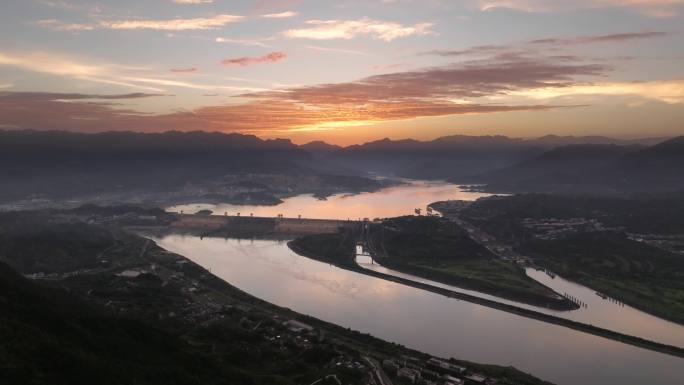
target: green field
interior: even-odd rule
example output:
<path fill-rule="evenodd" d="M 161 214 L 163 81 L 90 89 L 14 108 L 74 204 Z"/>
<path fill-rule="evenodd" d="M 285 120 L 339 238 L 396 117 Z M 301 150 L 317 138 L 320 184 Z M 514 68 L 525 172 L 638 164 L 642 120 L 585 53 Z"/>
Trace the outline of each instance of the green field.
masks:
<path fill-rule="evenodd" d="M 372 230 L 370 239 L 378 262 L 390 268 L 440 282 L 523 302 L 546 306 L 568 306 L 553 296 L 555 292 L 526 276 L 522 268 L 513 263 L 501 260 L 471 238 L 468 233 L 454 223 L 442 218 L 432 217 L 401 217 L 386 220 L 380 225 L 376 225 Z"/>
<path fill-rule="evenodd" d="M 595 290 L 606 294 L 639 309 L 676 322 L 684 324 L 684 257 L 655 248 L 640 242 L 633 241 L 620 234 L 608 233 L 576 234 L 563 239 L 531 242 L 524 246 L 524 251 L 534 256 L 538 263 L 563 276 L 581 283 Z"/>

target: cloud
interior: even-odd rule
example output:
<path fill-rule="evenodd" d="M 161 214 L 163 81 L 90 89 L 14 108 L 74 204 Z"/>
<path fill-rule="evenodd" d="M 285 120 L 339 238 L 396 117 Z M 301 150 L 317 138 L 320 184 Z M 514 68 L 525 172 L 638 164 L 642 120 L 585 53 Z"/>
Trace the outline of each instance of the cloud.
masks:
<path fill-rule="evenodd" d="M 322 104 L 365 103 L 378 101 L 397 102 L 406 100 L 437 101 L 441 102 L 455 99 L 476 98 L 502 94 L 515 90 L 548 87 L 567 87 L 578 83 L 574 78 L 580 76 L 599 76 L 605 74 L 610 68 L 599 64 L 566 63 L 551 59 L 541 58 L 516 59 L 514 60 L 494 60 L 472 61 L 461 64 L 371 76 L 354 82 L 327 84 L 278 90 L 273 92 L 250 94 L 244 96 L 259 98 L 289 100 L 309 104 Z"/>
<path fill-rule="evenodd" d="M 149 30 L 172 31 L 202 30 L 215 29 L 222 27 L 228 24 L 244 20 L 243 16 L 223 14 L 207 18 L 149 19 L 113 20 L 104 20 L 94 23 L 66 23 L 52 19 L 39 21 L 37 24 L 43 27 L 59 31 L 84 31 L 98 29 L 125 30 Z"/>
<path fill-rule="evenodd" d="M 453 56 L 482 56 L 489 57 L 493 55 L 506 56 L 510 57 L 534 54 L 542 48 L 547 50 L 561 52 L 566 46 L 606 43 L 625 43 L 637 40 L 642 40 L 667 36 L 668 32 L 656 31 L 648 32 L 635 32 L 567 37 L 558 37 L 538 39 L 526 41 L 518 44 L 502 45 L 486 45 L 476 46 L 464 49 L 454 50 L 435 50 L 418 53 L 420 55 L 436 55 L 448 57 Z M 566 55 L 567 58 L 571 59 L 575 57 L 570 55 Z"/>
<path fill-rule="evenodd" d="M 267 38 L 251 39 L 239 39 L 218 37 L 214 39 L 218 43 L 225 43 L 242 45 L 247 46 L 257 46 L 267 48 L 272 47 L 264 42 L 270 41 L 275 39 L 271 37 Z"/>
<path fill-rule="evenodd" d="M 231 59 L 226 59 L 221 62 L 224 65 L 230 66 L 231 65 L 246 66 L 254 64 L 265 63 L 274 63 L 285 59 L 288 56 L 283 52 L 276 51 L 259 57 L 243 57 Z"/>
<path fill-rule="evenodd" d="M 101 27 L 118 30 L 135 30 L 142 29 L 165 30 L 172 30 L 176 31 L 185 30 L 193 30 L 214 29 L 235 22 L 242 20 L 242 16 L 231 15 L 224 14 L 208 18 L 177 19 L 163 20 L 136 20 L 106 21 L 100 23 Z"/>
<path fill-rule="evenodd" d="M 312 45 L 307 45 L 306 48 L 316 51 L 327 52 L 358 55 L 366 56 L 370 55 L 368 53 L 361 51 L 341 48 L 329 47 L 316 46 Z"/>
<path fill-rule="evenodd" d="M 214 0 L 172 0 L 174 3 L 184 5 L 191 5 L 206 4 L 210 4 L 214 2 Z"/>
<path fill-rule="evenodd" d="M 0 101 L 0 124 L 25 127 L 66 128 L 81 130 L 190 130 L 194 129 L 259 132 L 306 131 L 367 124 L 384 121 L 412 119 L 422 117 L 464 114 L 543 110 L 561 107 L 556 105 L 533 103 L 491 103 L 488 98 L 539 88 L 559 88 L 581 85 L 574 77 L 602 75 L 606 69 L 597 65 L 559 62 L 549 59 L 530 60 L 524 61 L 473 61 L 460 64 L 372 76 L 352 82 L 293 87 L 275 90 L 244 93 L 240 96 L 251 101 L 239 104 L 200 107 L 188 112 L 151 115 L 100 104 L 66 102 L 58 96 L 9 101 L 8 97 Z M 280 56 L 271 54 L 263 57 L 230 59 L 226 62 L 236 65 L 276 60 Z M 39 109 L 39 114 L 30 117 L 15 111 Z M 124 80 L 142 82 L 146 79 L 128 77 Z M 529 100 L 530 96 L 518 97 Z"/>
<path fill-rule="evenodd" d="M 505 8 L 530 12 L 559 12 L 586 9 L 615 8 L 623 8 L 630 9 L 643 14 L 655 17 L 671 17 L 678 14 L 684 4 L 684 0 L 577 0 L 569 1 L 547 0 L 478 0 L 477 3 L 479 8 L 484 11 L 500 8 Z"/>
<path fill-rule="evenodd" d="M 274 13 L 260 15 L 260 17 L 265 18 L 277 18 L 275 19 L 284 18 L 289 18 L 294 17 L 298 15 L 298 13 L 293 11 L 284 11 L 286 12 Z"/>
<path fill-rule="evenodd" d="M 39 0 L 39 3 L 48 7 L 69 10 L 78 10 L 81 8 L 76 5 L 66 1 L 60 0 Z"/>
<path fill-rule="evenodd" d="M 57 31 L 67 31 L 71 32 L 80 31 L 89 31 L 95 29 L 95 25 L 72 23 L 64 23 L 55 19 L 47 19 L 36 22 L 37 25 L 44 28 L 51 29 Z"/>
<path fill-rule="evenodd" d="M 575 85 L 563 88 L 542 88 L 518 91 L 510 93 L 516 96 L 523 96 L 538 100 L 575 97 L 592 96 L 613 96 L 655 100 L 670 104 L 684 104 L 684 80 L 669 80 L 665 81 L 635 82 L 606 82 L 583 85 Z"/>
<path fill-rule="evenodd" d="M 202 106 L 189 111 L 155 114 L 136 111 L 110 102 L 117 98 L 151 97 L 163 92 L 114 95 L 46 94 L 0 93 L 0 125 L 8 127 L 54 129 L 69 129 L 81 131 L 130 130 L 144 131 L 185 130 L 241 131 L 255 133 L 312 131 L 373 124 L 378 122 L 463 114 L 484 114 L 515 111 L 538 111 L 582 105 L 614 98 L 631 102 L 656 101 L 674 104 L 684 104 L 684 80 L 670 80 L 643 82 L 606 82 L 606 77 L 613 69 L 608 65 L 595 63 L 554 50 L 540 49 L 537 45 L 564 43 L 564 37 L 550 41 L 522 43 L 530 49 L 524 52 L 510 52 L 499 46 L 479 47 L 480 57 L 464 60 L 459 63 L 375 75 L 348 82 L 283 87 L 278 89 L 242 91 L 234 104 Z M 62 57 L 0 54 L 0 65 L 14 65 L 22 68 L 85 79 L 94 78 L 137 86 L 166 87 L 184 87 L 205 90 L 202 94 L 237 88 L 199 84 L 151 75 L 155 71 L 129 68 L 110 64 L 81 62 Z M 281 51 L 262 56 L 227 59 L 222 64 L 241 66 L 282 60 L 286 56 Z M 641 37 L 621 35 L 575 38 L 571 41 L 622 41 Z"/>
<path fill-rule="evenodd" d="M 169 71 L 173 73 L 193 73 L 198 71 L 199 70 L 195 67 L 191 67 L 187 68 L 171 68 Z"/>
<path fill-rule="evenodd" d="M 23 70 L 71 78 L 85 81 L 119 86 L 157 92 L 164 92 L 166 87 L 175 87 L 204 90 L 227 90 L 235 92 L 249 92 L 250 87 L 239 87 L 194 83 L 186 81 L 180 81 L 174 78 L 164 78 L 163 74 L 168 71 L 160 72 L 152 68 L 144 68 L 127 66 L 116 64 L 93 61 L 87 59 L 42 52 L 18 53 L 6 53 L 0 52 L 0 66 L 12 66 Z"/>
<path fill-rule="evenodd" d="M 530 41 L 529 44 L 554 45 L 574 45 L 600 43 L 616 43 L 645 39 L 668 36 L 668 32 L 656 32 L 619 33 L 613 34 L 584 36 L 567 38 L 561 38 L 539 39 Z"/>
<path fill-rule="evenodd" d="M 9 100 L 16 101 L 53 101 L 76 100 L 90 99 L 111 100 L 132 99 L 136 99 L 163 96 L 168 96 L 163 94 L 143 93 L 113 94 L 92 94 L 70 93 L 35 92 L 34 92 L 0 92 L 0 100 L 5 102 Z"/>
<path fill-rule="evenodd" d="M 405 37 L 415 35 L 423 35 L 434 34 L 431 30 L 433 23 L 420 23 L 409 26 L 405 26 L 401 24 L 394 22 L 379 21 L 367 18 L 363 18 L 359 20 L 310 20 L 306 22 L 308 28 L 294 29 L 287 30 L 282 33 L 287 37 L 292 38 L 302 38 L 319 40 L 340 39 L 350 39 L 364 35 L 377 39 L 387 41 L 391 41 L 397 38 Z"/>
<path fill-rule="evenodd" d="M 357 125 L 361 122 L 370 123 L 391 119 L 409 119 L 419 116 L 436 116 L 457 114 L 488 113 L 527 110 L 540 110 L 553 108 L 549 106 L 514 106 L 494 105 L 484 106 L 469 104 L 414 102 L 398 105 L 394 103 L 376 103 L 349 110 L 332 106 L 304 107 L 295 103 L 275 100 L 259 101 L 243 104 L 200 107 L 191 111 L 162 114 L 143 113 L 106 103 L 95 103 L 70 100 L 68 95 L 54 94 L 17 95 L 12 93 L 0 93 L 0 125 L 8 127 L 41 129 L 45 130 L 60 129 L 84 132 L 98 132 L 116 130 L 127 130 L 147 132 L 174 130 L 190 131 L 194 130 L 260 132 L 304 131 L 317 130 L 322 128 Z"/>

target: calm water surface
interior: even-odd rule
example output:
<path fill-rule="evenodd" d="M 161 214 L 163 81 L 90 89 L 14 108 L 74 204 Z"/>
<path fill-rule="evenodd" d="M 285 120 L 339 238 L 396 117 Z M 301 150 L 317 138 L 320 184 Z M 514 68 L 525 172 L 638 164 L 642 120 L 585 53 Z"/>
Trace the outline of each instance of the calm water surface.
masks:
<path fill-rule="evenodd" d="M 558 276 L 552 278 L 542 271 L 538 271 L 532 268 L 526 268 L 527 275 L 559 293 L 569 295 L 583 302 L 588 306 L 572 311 L 557 311 L 526 304 L 433 281 L 393 270 L 372 262 L 371 258 L 367 256 L 357 256 L 357 263 L 364 268 L 460 292 L 509 304 L 576 321 L 585 323 L 666 344 L 684 347 L 684 326 L 670 322 L 628 306 L 624 305 L 601 298 L 592 290 L 581 285 L 566 280 Z"/>
<path fill-rule="evenodd" d="M 425 210 L 427 205 L 437 201 L 450 199 L 469 200 L 475 200 L 488 194 L 464 191 L 461 187 L 451 184 L 437 182 L 409 181 L 407 185 L 392 187 L 371 193 L 349 194 L 340 194 L 334 195 L 325 200 L 320 200 L 310 195 L 302 195 L 284 199 L 284 202 L 276 206 L 261 206 L 218 204 L 188 204 L 169 207 L 168 211 L 191 213 L 207 208 L 217 214 L 235 215 L 239 213 L 243 215 L 266 216 L 276 217 L 279 213 L 287 217 L 296 217 L 300 214 L 303 218 L 326 219 L 341 219 L 380 218 L 400 216 L 413 214 L 416 207 Z"/>
<path fill-rule="evenodd" d="M 346 327 L 364 332 L 439 356 L 460 358 L 479 362 L 513 366 L 560 385 L 604 385 L 608 384 L 635 385 L 655 384 L 668 385 L 682 384 L 684 376 L 684 360 L 549 324 L 356 273 L 296 255 L 282 241 L 206 238 L 178 235 L 171 235 L 155 240 L 164 248 L 186 256 L 238 288 L 267 301 Z"/>

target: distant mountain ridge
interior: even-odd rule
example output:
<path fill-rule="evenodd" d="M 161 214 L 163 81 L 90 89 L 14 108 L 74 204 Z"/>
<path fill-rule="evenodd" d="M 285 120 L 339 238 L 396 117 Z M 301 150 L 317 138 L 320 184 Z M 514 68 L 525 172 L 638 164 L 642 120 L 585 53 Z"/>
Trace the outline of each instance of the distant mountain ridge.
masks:
<path fill-rule="evenodd" d="M 231 174 L 263 173 L 295 175 L 316 173 L 307 165 L 312 156 L 286 139 L 263 140 L 251 135 L 193 132 L 169 132 L 154 134 L 127 132 L 108 132 L 96 134 L 88 134 L 59 131 L 0 131 L 0 178 L 6 182 L 0 192 L 0 198 L 15 199 L 31 193 L 71 196 L 106 193 L 122 189 L 133 190 L 139 189 L 164 191 L 180 188 L 187 184 Z"/>
<path fill-rule="evenodd" d="M 508 192 L 593 192 L 611 193 L 634 192 L 671 191 L 684 190 L 684 137 L 677 137 L 649 147 L 637 145 L 626 146 L 608 145 L 578 145 L 558 147 L 526 161 L 495 171 L 470 178 L 471 182 L 486 184 L 489 191 Z"/>
<path fill-rule="evenodd" d="M 335 146 L 320 142 L 314 142 L 301 146 L 321 159 L 337 163 L 352 169 L 402 177 L 421 179 L 463 179 L 501 169 L 526 161 L 554 148 L 569 145 L 649 145 L 660 142 L 665 139 L 652 138 L 625 140 L 599 136 L 588 136 L 582 137 L 549 135 L 534 139 L 512 138 L 500 135 L 486 136 L 453 135 L 426 141 L 411 139 L 392 140 L 388 138 L 344 147 Z"/>
<path fill-rule="evenodd" d="M 569 136 L 547 135 L 536 138 L 513 138 L 502 135 L 485 135 L 481 136 L 459 135 L 451 135 L 423 141 L 409 138 L 403 139 L 395 139 L 385 138 L 368 142 L 346 146 L 335 145 L 319 140 L 300 145 L 302 149 L 316 151 L 327 150 L 331 151 L 348 150 L 392 149 L 397 150 L 415 149 L 422 147 L 446 147 L 466 144 L 471 146 L 518 145 L 530 145 L 544 147 L 555 147 L 579 144 L 604 144 L 627 145 L 638 145 L 651 146 L 666 141 L 669 137 L 649 137 L 633 139 L 622 139 L 603 136 Z"/>
<path fill-rule="evenodd" d="M 568 189 L 586 190 L 598 185 L 608 191 L 619 191 L 646 184 L 671 189 L 680 185 L 682 138 L 675 138 L 653 146 L 656 138 L 622 140 L 599 136 L 581 137 L 546 136 L 534 139 L 511 138 L 504 136 L 477 136 L 455 135 L 424 141 L 409 139 L 397 140 L 385 139 L 344 147 L 317 141 L 298 146 L 286 139 L 261 139 L 255 136 L 235 133 L 169 131 L 162 133 L 112 132 L 89 134 L 62 131 L 0 130 L 0 177 L 4 182 L 0 200 L 14 200 L 32 196 L 60 196 L 64 198 L 90 194 L 107 194 L 114 191 L 174 191 L 201 181 L 211 181 L 226 175 L 264 174 L 298 176 L 315 175 L 362 176 L 371 174 L 409 178 L 487 184 L 492 191 L 554 191 Z"/>

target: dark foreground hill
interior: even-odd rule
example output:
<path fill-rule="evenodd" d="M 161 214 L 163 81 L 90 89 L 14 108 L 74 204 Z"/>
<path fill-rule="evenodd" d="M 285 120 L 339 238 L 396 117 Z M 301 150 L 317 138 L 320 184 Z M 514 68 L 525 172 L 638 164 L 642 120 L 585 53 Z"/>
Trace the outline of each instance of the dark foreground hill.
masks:
<path fill-rule="evenodd" d="M 430 356 L 266 303 L 231 286 L 185 258 L 162 249 L 152 242 L 113 226 L 106 228 L 77 222 L 80 210 L 72 215 L 68 211 L 0 213 L 0 383 L 10 385 L 137 384 L 141 385 L 296 384 L 367 384 L 372 371 L 369 363 L 410 358 L 415 362 L 426 363 Z M 452 360 L 456 364 L 467 367 L 469 373 L 481 373 L 501 384 L 539 385 L 549 384 L 513 369 Z M 35 278 L 29 281 L 12 269 Z"/>
<path fill-rule="evenodd" d="M 75 298 L 63 290 L 47 288 L 34 284 L 15 272 L 7 265 L 0 261 L 0 338 L 3 342 L 0 346 L 0 368 L 4 384 L 133 384 L 210 384 L 255 383 L 254 376 L 230 366 L 220 366 L 205 357 L 192 354 L 189 346 L 171 334 L 139 321 L 114 317 Z"/>

